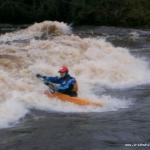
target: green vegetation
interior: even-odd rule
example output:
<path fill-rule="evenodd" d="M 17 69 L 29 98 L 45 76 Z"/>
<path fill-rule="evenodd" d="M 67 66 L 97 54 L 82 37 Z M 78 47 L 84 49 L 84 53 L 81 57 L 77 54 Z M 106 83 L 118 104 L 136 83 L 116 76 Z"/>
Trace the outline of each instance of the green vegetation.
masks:
<path fill-rule="evenodd" d="M 67 22 L 69 23 L 72 22 L 79 25 L 83 24 L 98 25 L 124 26 L 137 27 L 150 27 L 150 1 L 148 0 L 93 0 L 0 0 L 0 23 L 26 23 L 39 22 L 45 20 L 55 20 Z"/>

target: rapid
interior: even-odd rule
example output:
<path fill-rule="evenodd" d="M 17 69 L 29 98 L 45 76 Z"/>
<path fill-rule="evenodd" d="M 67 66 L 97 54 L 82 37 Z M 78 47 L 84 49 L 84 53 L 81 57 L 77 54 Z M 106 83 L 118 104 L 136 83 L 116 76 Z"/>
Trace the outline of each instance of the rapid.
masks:
<path fill-rule="evenodd" d="M 91 37 L 81 37 L 73 33 L 72 28 L 63 22 L 51 21 L 45 21 L 40 23 L 36 23 L 24 29 L 9 33 L 1 34 L 0 37 L 0 86 L 1 90 L 0 95 L 0 128 L 5 128 L 13 126 L 18 123 L 20 119 L 31 113 L 31 110 L 40 110 L 48 112 L 79 113 L 102 112 L 119 111 L 120 109 L 129 108 L 135 104 L 135 100 L 131 98 L 121 97 L 117 97 L 114 95 L 109 95 L 106 91 L 105 93 L 106 88 L 119 89 L 124 89 L 150 83 L 150 70 L 149 63 L 143 58 L 138 57 L 130 53 L 130 49 L 126 48 L 115 46 L 106 40 L 105 36 Z M 63 65 L 67 65 L 70 69 L 70 74 L 77 79 L 79 86 L 79 97 L 86 98 L 95 101 L 102 101 L 105 106 L 97 108 L 86 106 L 78 106 L 74 104 L 65 102 L 65 103 L 57 99 L 51 100 L 42 93 L 48 88 L 34 76 L 38 73 L 45 75 L 53 76 L 58 75 L 57 69 Z M 103 94 L 96 94 L 101 93 Z"/>

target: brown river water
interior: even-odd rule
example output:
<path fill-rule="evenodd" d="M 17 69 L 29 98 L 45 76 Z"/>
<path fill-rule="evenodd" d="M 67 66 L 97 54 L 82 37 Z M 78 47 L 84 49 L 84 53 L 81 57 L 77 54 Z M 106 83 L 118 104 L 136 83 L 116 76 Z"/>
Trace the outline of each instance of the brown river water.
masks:
<path fill-rule="evenodd" d="M 32 149 L 41 150 L 88 150 L 93 150 L 108 149 L 117 150 L 137 148 L 142 149 L 149 148 L 150 140 L 150 133 L 149 129 L 150 123 L 149 115 L 150 111 L 150 64 L 150 46 L 149 42 L 150 36 L 150 31 L 144 30 L 129 29 L 109 27 L 78 27 L 74 29 L 64 23 L 60 22 L 45 21 L 43 22 L 34 24 L 22 29 L 18 28 L 11 32 L 2 33 L 0 36 L 0 85 L 1 89 L 0 96 L 0 150 L 28 150 Z M 70 69 L 70 74 L 77 78 L 79 85 L 79 97 L 87 98 L 93 101 L 100 101 L 104 103 L 104 107 L 80 106 L 71 103 L 63 102 L 57 99 L 50 99 L 43 94 L 43 91 L 48 88 L 34 76 L 38 73 L 46 75 L 58 75 L 57 71 L 60 65 L 67 65 Z M 125 144 L 131 144 L 129 147 Z M 140 144 L 148 144 L 146 145 L 138 145 Z"/>

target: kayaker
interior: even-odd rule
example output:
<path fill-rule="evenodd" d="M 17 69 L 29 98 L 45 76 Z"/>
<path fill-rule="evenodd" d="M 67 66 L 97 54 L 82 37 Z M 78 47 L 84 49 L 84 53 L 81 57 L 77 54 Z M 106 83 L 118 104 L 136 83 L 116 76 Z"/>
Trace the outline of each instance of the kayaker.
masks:
<path fill-rule="evenodd" d="M 58 88 L 57 86 L 55 90 L 58 92 L 69 95 L 70 96 L 77 97 L 78 88 L 76 79 L 69 74 L 69 70 L 68 67 L 64 66 L 63 66 L 57 71 L 60 73 L 60 77 L 58 76 L 53 77 L 51 76 L 43 76 L 39 74 L 35 75 L 38 77 L 43 78 L 45 84 L 48 85 L 51 83 L 58 84 L 59 84 Z"/>

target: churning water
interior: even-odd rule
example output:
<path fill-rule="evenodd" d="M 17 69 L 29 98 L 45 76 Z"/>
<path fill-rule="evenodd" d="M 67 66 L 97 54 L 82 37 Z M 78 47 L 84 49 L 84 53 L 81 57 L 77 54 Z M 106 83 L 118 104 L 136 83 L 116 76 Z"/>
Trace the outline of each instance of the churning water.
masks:
<path fill-rule="evenodd" d="M 103 37 L 82 38 L 73 34 L 71 28 L 64 23 L 56 22 L 46 21 L 44 22 L 34 24 L 25 29 L 9 33 L 4 34 L 0 36 L 0 86 L 1 90 L 0 95 L 0 128 L 5 128 L 16 123 L 28 113 L 30 113 L 30 109 L 42 110 L 50 112 L 52 111 L 63 112 L 89 112 L 102 112 L 117 111 L 121 108 L 127 108 L 134 104 L 134 100 L 126 97 L 118 98 L 115 95 L 105 92 L 106 87 L 108 88 L 123 89 L 143 84 L 150 82 L 150 69 L 146 60 L 132 55 L 127 48 L 116 47 L 109 42 Z M 98 108 L 78 106 L 70 103 L 65 103 L 55 99 L 51 100 L 44 95 L 43 91 L 48 88 L 40 82 L 35 76 L 38 72 L 44 75 L 57 75 L 57 69 L 63 65 L 67 65 L 70 69 L 70 74 L 77 79 L 79 86 L 79 97 L 87 98 L 94 101 L 102 101 L 105 106 Z M 101 94 L 95 94 L 97 93 L 103 93 Z"/>

